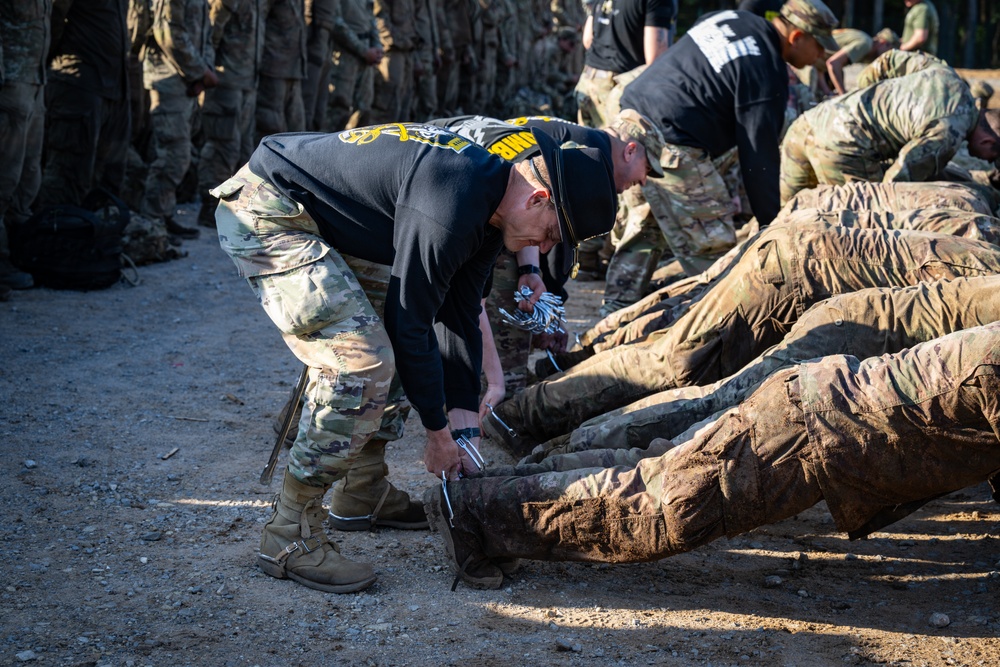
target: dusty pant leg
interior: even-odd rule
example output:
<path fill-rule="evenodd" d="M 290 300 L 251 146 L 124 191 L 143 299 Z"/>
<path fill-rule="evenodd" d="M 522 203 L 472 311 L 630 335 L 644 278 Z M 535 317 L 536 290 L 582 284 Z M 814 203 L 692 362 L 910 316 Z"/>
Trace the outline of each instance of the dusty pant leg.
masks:
<path fill-rule="evenodd" d="M 471 480 L 448 485 L 454 502 L 457 495 L 456 525 L 475 535 L 489 557 L 524 557 L 538 559 L 596 561 L 622 563 L 654 560 L 688 551 L 723 536 L 740 534 L 757 526 L 781 520 L 810 507 L 821 499 L 820 489 L 806 462 L 813 456 L 799 407 L 790 399 L 785 384 L 787 374 L 768 382 L 745 406 L 727 412 L 695 438 L 656 457 L 643 459 L 633 468 L 584 469 L 520 477 Z"/>
<path fill-rule="evenodd" d="M 394 374 L 394 359 L 387 332 L 348 262 L 324 242 L 315 223 L 302 207 L 244 168 L 215 191 L 223 198 L 216 215 L 221 246 L 232 258 L 294 354 L 310 369 L 298 435 L 289 456 L 289 469 L 298 480 L 315 485 L 331 484 L 344 474 L 350 462 L 381 425 Z M 295 243 L 287 243 L 290 232 L 299 237 Z"/>
<path fill-rule="evenodd" d="M 191 157 L 191 125 L 196 103 L 195 98 L 187 97 L 183 82 L 178 77 L 157 82 L 154 89 L 150 90 L 151 102 L 150 121 L 153 133 L 155 157 L 149 168 L 145 185 L 145 193 L 142 204 L 142 215 L 156 219 L 173 217 L 176 204 L 176 191 L 188 168 Z"/>
<path fill-rule="evenodd" d="M 492 289 L 486 300 L 486 311 L 503 371 L 506 390 L 509 394 L 524 387 L 527 382 L 527 363 L 530 351 L 531 334 L 519 328 L 509 325 L 499 313 L 500 307 L 512 314 L 518 309 L 513 295 L 517 288 L 519 276 L 516 255 L 504 249 L 498 256 L 494 267 Z"/>
<path fill-rule="evenodd" d="M 633 344 L 648 340 L 657 335 L 668 327 L 689 308 L 692 302 L 692 298 L 699 292 L 690 292 L 667 299 L 608 335 L 601 341 L 593 345 L 594 352 L 600 352 L 627 344 Z"/>
<path fill-rule="evenodd" d="M 707 153 L 701 149 L 667 144 L 660 155 L 665 174 L 662 178 L 649 178 L 642 188 L 644 194 L 672 252 L 689 276 L 706 270 L 713 262 L 736 244 L 736 236 L 733 218 L 735 207 L 725 182 Z"/>
<path fill-rule="evenodd" d="M 378 124 L 396 122 L 402 122 L 408 120 L 403 114 L 408 110 L 409 100 L 412 96 L 412 61 L 410 52 L 390 49 L 385 55 L 378 68 L 378 74 L 375 78 L 375 94 L 372 111 L 372 122 Z"/>
<path fill-rule="evenodd" d="M 619 215 L 624 217 L 624 228 L 617 243 L 607 270 L 605 290 L 600 313 L 602 317 L 637 302 L 647 295 L 651 278 L 666 247 L 666 242 L 642 194 L 641 188 L 637 185 L 630 188 L 619 197 Z"/>
<path fill-rule="evenodd" d="M 575 89 L 575 95 L 578 107 L 578 122 L 583 125 L 595 128 L 601 128 L 607 126 L 610 120 L 605 116 L 606 100 L 615 84 L 612 77 L 591 77 L 585 73 L 580 79 Z"/>
<path fill-rule="evenodd" d="M 0 221 L 9 210 L 19 213 L 26 196 L 18 197 L 19 188 L 25 188 L 25 196 L 30 185 L 24 181 L 33 179 L 37 180 L 37 175 L 32 176 L 31 171 L 37 171 L 37 162 L 41 155 L 40 136 L 35 126 L 40 121 L 44 123 L 44 95 L 42 86 L 9 82 L 0 91 Z M 16 199 L 23 199 L 19 206 L 15 203 Z M 34 186 L 36 194 L 39 184 L 35 181 Z"/>
<path fill-rule="evenodd" d="M 784 205 L 781 213 L 785 214 L 801 209 L 817 209 L 823 211 L 851 210 L 856 211 L 900 211 L 932 208 L 960 210 L 989 215 L 993 215 L 989 202 L 975 190 L 964 184 L 940 182 L 936 183 L 915 183 L 901 182 L 887 183 L 860 181 L 853 181 L 839 185 L 823 185 L 799 192 Z"/>
<path fill-rule="evenodd" d="M 780 192 L 780 200 L 782 204 L 788 202 L 801 191 L 806 191 L 813 188 L 818 184 L 816 175 L 806 150 L 812 145 L 812 128 L 805 116 L 800 116 L 791 125 L 781 143 L 781 157 L 779 182 Z"/>
<path fill-rule="evenodd" d="M 38 202 L 40 207 L 62 204 L 80 205 L 84 197 L 94 186 L 97 149 L 100 129 L 100 112 L 102 101 L 99 95 L 56 81 L 50 81 L 46 86 L 46 99 L 47 115 L 45 140 L 46 156 Z"/>
<path fill-rule="evenodd" d="M 201 149 L 198 173 L 199 177 L 199 189 L 203 194 L 213 187 L 220 184 L 231 176 L 239 165 L 245 129 L 244 113 L 246 92 L 238 88 L 219 86 L 205 92 L 202 110 L 202 126 L 205 138 L 205 142 Z"/>
<path fill-rule="evenodd" d="M 355 109 L 354 104 L 355 96 L 361 73 L 366 68 L 359 58 L 345 51 L 334 51 L 330 75 L 330 84 L 331 90 L 328 101 L 326 121 L 330 131 L 337 132 L 344 129 L 348 120 Z"/>

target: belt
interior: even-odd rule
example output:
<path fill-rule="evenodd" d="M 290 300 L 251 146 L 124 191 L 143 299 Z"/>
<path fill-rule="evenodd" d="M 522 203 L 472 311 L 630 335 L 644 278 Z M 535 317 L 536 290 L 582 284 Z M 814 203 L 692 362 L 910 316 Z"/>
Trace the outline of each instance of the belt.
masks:
<path fill-rule="evenodd" d="M 581 74 L 581 78 L 598 79 L 611 78 L 617 75 L 619 73 L 612 71 L 599 69 L 586 65 L 585 65 Z"/>

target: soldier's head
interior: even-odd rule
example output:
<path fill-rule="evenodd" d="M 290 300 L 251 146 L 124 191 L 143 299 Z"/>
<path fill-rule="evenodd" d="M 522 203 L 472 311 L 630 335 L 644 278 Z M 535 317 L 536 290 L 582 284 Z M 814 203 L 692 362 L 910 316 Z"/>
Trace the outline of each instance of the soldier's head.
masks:
<path fill-rule="evenodd" d="M 645 184 L 648 175 L 663 176 L 663 170 L 659 161 L 665 141 L 659 129 L 647 117 L 632 109 L 624 109 L 612 121 L 607 130 L 612 136 L 612 151 L 615 186 L 619 194 L 635 184 Z"/>
<path fill-rule="evenodd" d="M 782 58 L 789 64 L 797 68 L 808 66 L 823 58 L 827 51 L 834 53 L 840 49 L 832 37 L 832 30 L 837 24 L 837 19 L 830 9 L 820 0 L 787 0 L 783 6 L 779 15 L 771 20 L 778 32 L 781 39 Z"/>
<path fill-rule="evenodd" d="M 984 108 L 980 110 L 979 121 L 968 140 L 970 154 L 975 157 L 995 163 L 1000 157 L 1000 109 L 990 109 Z"/>
<path fill-rule="evenodd" d="M 887 51 L 893 49 L 898 48 L 901 42 L 899 37 L 891 28 L 884 28 L 874 35 L 873 40 L 873 50 L 876 57 L 881 55 Z"/>

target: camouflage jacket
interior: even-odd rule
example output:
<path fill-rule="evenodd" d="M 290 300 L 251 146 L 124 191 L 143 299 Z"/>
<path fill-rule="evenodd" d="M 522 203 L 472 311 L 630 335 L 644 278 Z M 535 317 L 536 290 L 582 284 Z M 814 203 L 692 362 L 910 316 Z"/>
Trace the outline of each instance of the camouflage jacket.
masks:
<path fill-rule="evenodd" d="M 119 100 L 128 96 L 128 54 L 130 43 L 128 23 L 128 0 L 54 0 L 52 6 L 51 29 L 51 46 L 49 52 L 49 81 L 59 81 L 97 94 L 106 99 Z"/>
<path fill-rule="evenodd" d="M 381 40 L 384 50 L 409 51 L 413 50 L 417 45 L 418 37 L 413 21 L 414 15 L 414 0 L 375 0 L 374 7 L 374 12 Z"/>
<path fill-rule="evenodd" d="M 306 72 L 306 36 L 304 0 L 269 0 L 270 9 L 266 21 L 264 50 L 261 73 L 267 76 L 283 79 L 304 79 Z"/>
<path fill-rule="evenodd" d="M 5 83 L 12 82 L 34 84 L 45 84 L 46 59 L 49 48 L 49 29 L 52 7 L 52 0 L 0 0 L 0 89 Z"/>
<path fill-rule="evenodd" d="M 263 55 L 266 0 L 210 0 L 211 40 L 215 55 L 214 63 L 220 80 L 220 85 L 247 90 L 255 87 Z"/>
<path fill-rule="evenodd" d="M 341 10 L 340 19 L 334 23 L 333 35 L 337 49 L 351 53 L 361 59 L 367 49 L 379 44 L 378 30 L 375 22 L 373 5 L 371 0 L 341 0 Z"/>
<path fill-rule="evenodd" d="M 977 124 L 979 113 L 969 88 L 951 68 L 933 64 L 903 76 L 881 79 L 874 84 L 822 104 L 806 113 L 819 140 L 829 146 L 848 146 L 862 158 L 887 164 L 884 182 L 930 180 L 944 168 Z M 891 76 L 892 70 L 887 68 L 885 76 Z"/>
<path fill-rule="evenodd" d="M 152 83 L 178 75 L 189 84 L 202 78 L 205 72 L 214 61 L 211 43 L 211 26 L 209 18 L 209 8 L 206 0 L 153 0 L 151 14 L 153 39 L 148 42 L 144 53 L 143 64 L 144 85 L 148 88 Z"/>

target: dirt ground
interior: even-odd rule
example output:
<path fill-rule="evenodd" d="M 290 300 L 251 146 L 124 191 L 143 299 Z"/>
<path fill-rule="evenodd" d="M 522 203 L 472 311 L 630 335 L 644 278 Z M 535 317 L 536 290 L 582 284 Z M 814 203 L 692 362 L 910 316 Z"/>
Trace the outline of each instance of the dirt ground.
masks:
<path fill-rule="evenodd" d="M 31 289 L 0 305 L 0 555 L 0 664 L 97 666 L 496 665 L 906 665 L 1000 665 L 1000 510 L 983 486 L 953 494 L 865 541 L 851 542 L 836 532 L 823 506 L 747 535 L 658 563 L 616 566 L 530 562 L 499 591 L 448 590 L 453 580 L 437 537 L 425 532 L 340 533 L 335 536 L 347 556 L 374 562 L 380 580 L 365 593 L 337 596 L 266 577 L 255 567 L 255 550 L 278 480 L 263 488 L 257 481 L 274 439 L 270 424 L 299 373 L 297 364 L 211 234 L 184 245 L 188 258 L 140 269 L 141 284 L 88 293 Z M 414 417 L 407 436 L 388 452 L 396 484 L 418 494 L 435 479 L 422 471 L 423 435 Z M 596 283 L 574 283 L 568 309 L 578 330 L 593 319 L 599 297 Z M 502 463 L 506 455 L 486 443 L 487 458 Z"/>

